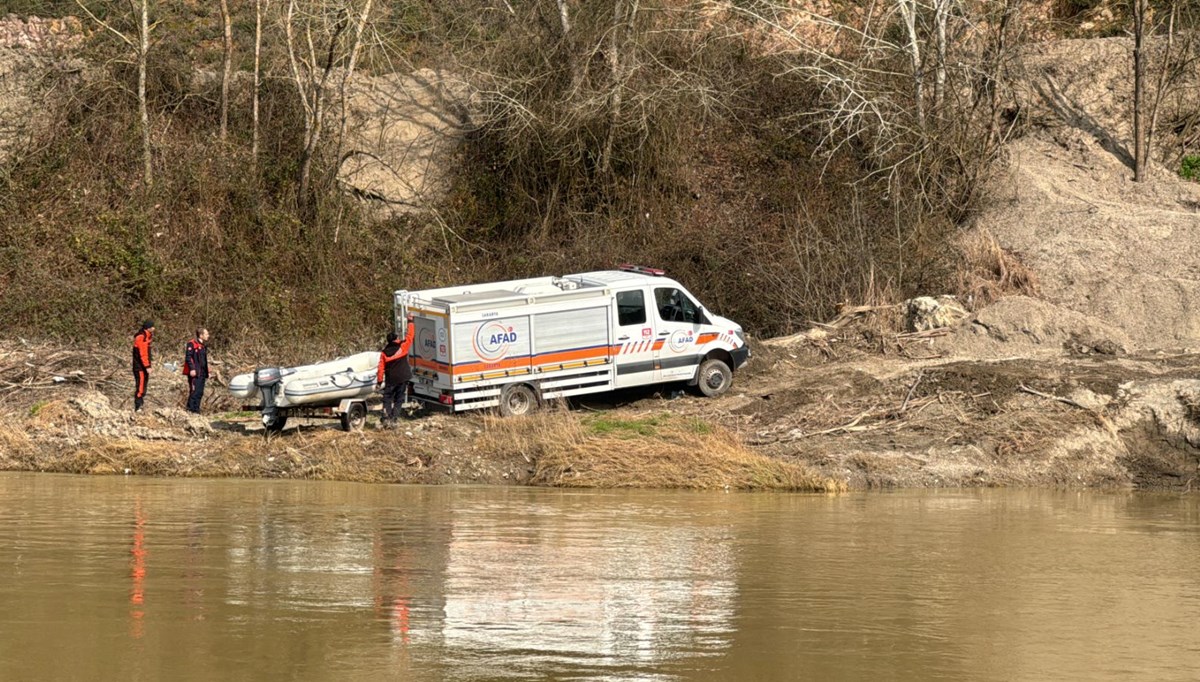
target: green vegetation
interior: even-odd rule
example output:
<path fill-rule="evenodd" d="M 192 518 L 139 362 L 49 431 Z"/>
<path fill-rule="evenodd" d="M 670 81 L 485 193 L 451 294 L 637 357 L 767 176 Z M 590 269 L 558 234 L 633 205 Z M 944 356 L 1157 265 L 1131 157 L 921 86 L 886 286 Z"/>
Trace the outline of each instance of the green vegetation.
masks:
<path fill-rule="evenodd" d="M 1187 180 L 1200 181 L 1200 155 L 1187 155 L 1182 158 L 1179 175 Z"/>
<path fill-rule="evenodd" d="M 655 436 L 659 428 L 668 418 L 662 414 L 643 418 L 626 419 L 619 416 L 607 414 L 602 414 L 585 419 L 583 423 L 588 433 L 598 435 L 614 435 L 625 438 L 631 438 L 639 436 Z"/>
<path fill-rule="evenodd" d="M 845 482 L 823 478 L 802 464 L 777 459 L 749 450 L 736 435 L 717 427 L 698 428 L 698 421 L 662 415 L 624 419 L 608 416 L 583 420 L 564 410 L 548 410 L 517 419 L 485 416 L 483 431 L 476 440 L 477 452 L 495 458 L 517 453 L 533 465 L 531 484 L 560 487 L 845 491 Z"/>

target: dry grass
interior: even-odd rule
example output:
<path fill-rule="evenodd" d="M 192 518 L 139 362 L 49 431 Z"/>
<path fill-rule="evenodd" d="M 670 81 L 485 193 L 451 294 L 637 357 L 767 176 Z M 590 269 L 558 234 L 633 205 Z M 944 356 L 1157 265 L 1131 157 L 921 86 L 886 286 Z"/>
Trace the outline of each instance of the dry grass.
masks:
<path fill-rule="evenodd" d="M 122 474 L 193 477 L 288 478 L 369 482 L 407 482 L 424 469 L 429 454 L 391 434 L 358 434 L 355 438 L 334 430 L 295 434 L 267 439 L 257 435 L 201 440 L 145 440 L 133 437 L 91 436 L 79 441 L 59 440 L 33 441 L 20 428 L 0 428 L 0 468 L 87 474 Z"/>
<path fill-rule="evenodd" d="M 518 451 L 533 463 L 532 484 L 548 486 L 600 488 L 655 488 L 836 491 L 845 490 L 844 482 L 821 478 L 802 465 L 775 459 L 748 450 L 736 435 L 702 422 L 664 415 L 628 420 L 606 416 L 589 421 L 567 411 L 554 411 L 519 419 L 487 418 L 477 446 L 490 453 Z"/>
<path fill-rule="evenodd" d="M 32 441 L 24 431 L 9 427 L 0 427 L 0 468 L 9 469 L 23 469 L 28 468 L 28 463 L 33 460 L 37 450 Z"/>
<path fill-rule="evenodd" d="M 1024 295 L 1034 297 L 1040 296 L 1040 287 L 1037 275 L 1014 254 L 1002 247 L 988 230 L 976 230 L 962 237 L 958 245 L 961 256 L 957 274 L 957 284 L 959 297 L 970 302 L 976 309 L 1007 295 Z"/>

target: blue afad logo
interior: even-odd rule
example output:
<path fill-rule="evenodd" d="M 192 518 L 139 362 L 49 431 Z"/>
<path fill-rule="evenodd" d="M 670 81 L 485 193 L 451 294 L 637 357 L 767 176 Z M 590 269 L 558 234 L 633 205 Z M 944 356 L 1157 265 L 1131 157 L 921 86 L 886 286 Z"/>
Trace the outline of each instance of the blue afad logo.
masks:
<path fill-rule="evenodd" d="M 477 330 L 473 340 L 473 348 L 478 357 L 486 361 L 495 361 L 505 356 L 512 344 L 516 343 L 518 339 L 518 334 L 513 327 L 505 325 L 498 321 L 483 323 Z"/>

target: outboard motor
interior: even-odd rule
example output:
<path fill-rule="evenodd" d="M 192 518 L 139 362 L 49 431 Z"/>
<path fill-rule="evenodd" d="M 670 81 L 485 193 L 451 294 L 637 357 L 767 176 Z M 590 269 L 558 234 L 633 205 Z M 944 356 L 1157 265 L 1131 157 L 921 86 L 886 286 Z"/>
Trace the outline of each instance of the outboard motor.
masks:
<path fill-rule="evenodd" d="M 276 398 L 282 377 L 282 371 L 278 368 L 272 367 L 268 368 L 260 368 L 255 371 L 254 382 L 259 389 L 262 397 L 262 402 L 260 406 L 264 426 L 269 430 L 278 430 L 272 428 L 277 425 L 281 428 L 284 417 L 278 413 L 279 409 L 276 405 Z"/>

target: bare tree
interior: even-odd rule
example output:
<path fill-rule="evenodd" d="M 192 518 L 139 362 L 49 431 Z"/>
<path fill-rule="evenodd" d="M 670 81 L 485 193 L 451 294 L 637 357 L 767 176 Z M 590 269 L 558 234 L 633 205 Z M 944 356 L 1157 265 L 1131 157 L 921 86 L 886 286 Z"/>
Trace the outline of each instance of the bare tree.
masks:
<path fill-rule="evenodd" d="M 1018 22 L 1018 17 L 1024 0 L 1004 0 L 1003 6 L 996 17 L 990 23 L 994 25 L 992 38 L 989 46 L 984 81 L 985 95 L 987 99 L 988 114 L 987 131 L 987 147 L 994 148 L 1001 140 L 1001 128 L 1002 108 L 1000 102 L 1000 93 L 1004 79 L 1003 74 L 1013 40 L 1012 35 Z"/>
<path fill-rule="evenodd" d="M 232 57 L 233 49 L 231 16 L 229 11 L 228 0 L 220 0 L 220 10 L 223 28 L 223 68 L 220 104 L 220 126 L 219 139 L 223 142 L 227 140 L 228 126 L 229 93 L 232 68 Z"/>
<path fill-rule="evenodd" d="M 255 34 L 253 88 L 252 109 L 252 144 L 251 148 L 252 164 L 257 167 L 259 148 L 260 94 L 261 88 L 261 56 L 263 15 L 269 11 L 270 0 L 255 0 Z"/>
<path fill-rule="evenodd" d="M 1200 0 L 1168 0 L 1163 26 L 1156 27 L 1153 33 L 1160 34 L 1165 32 L 1166 45 L 1158 52 L 1160 56 L 1157 68 L 1157 76 L 1152 99 L 1149 103 L 1150 111 L 1145 144 L 1148 157 L 1152 154 L 1164 102 L 1174 94 L 1182 84 L 1194 77 L 1197 63 L 1200 59 L 1196 52 L 1198 36 L 1197 31 L 1184 28 L 1196 26 L 1200 9 Z"/>
<path fill-rule="evenodd" d="M 1134 48 L 1133 52 L 1134 68 L 1134 93 L 1133 116 L 1134 151 L 1134 180 L 1141 183 L 1145 178 L 1146 152 L 1145 107 L 1145 77 L 1146 59 L 1144 45 L 1149 0 L 1133 0 Z"/>
<path fill-rule="evenodd" d="M 925 128 L 924 77 L 919 37 L 917 32 L 916 21 L 919 6 L 916 0 L 896 0 L 896 7 L 900 14 L 904 24 L 906 40 L 905 50 L 909 57 L 911 68 L 914 93 L 914 101 L 918 123 L 921 128 Z"/>
<path fill-rule="evenodd" d="M 341 158 L 341 147 L 344 141 L 348 118 L 348 106 L 347 87 L 354 74 L 373 7 L 373 0 L 365 0 L 354 26 L 354 35 L 349 50 L 348 64 L 343 71 L 339 91 L 339 98 L 341 106 L 341 111 L 338 135 L 338 148 L 337 157 Z"/>
<path fill-rule="evenodd" d="M 143 179 L 147 187 L 153 186 L 153 177 L 150 128 L 146 90 L 146 76 L 150 34 L 154 27 L 149 20 L 150 7 L 149 0 L 129 0 L 130 10 L 137 29 L 136 35 L 127 35 L 116 28 L 112 24 L 101 19 L 81 0 L 75 0 L 76 4 L 97 24 L 117 37 L 131 49 L 137 66 L 137 96 L 143 151 Z"/>
<path fill-rule="evenodd" d="M 331 94 L 331 79 L 336 68 L 345 68 L 338 93 L 345 94 L 345 85 L 357 63 L 373 5 L 373 0 L 288 0 L 284 18 L 284 31 L 291 74 L 304 114 L 304 134 L 298 188 L 298 200 L 303 208 L 307 203 L 314 161 L 322 143 Z"/>
<path fill-rule="evenodd" d="M 947 73 L 947 60 L 948 40 L 947 29 L 950 12 L 955 0 L 934 0 L 934 8 L 935 45 L 936 49 L 934 111 L 940 112 L 944 104 Z"/>
<path fill-rule="evenodd" d="M 339 39 L 346 27 L 345 13 L 340 11 L 321 11 L 327 9 L 319 4 L 288 0 L 284 24 L 287 51 L 293 80 L 304 112 L 304 133 L 297 201 L 304 207 L 307 203 L 313 159 L 321 140 L 328 97 L 326 87 L 335 63 Z M 301 44 L 296 41 L 298 32 L 305 41 Z M 318 53 L 317 40 L 322 42 L 323 49 Z"/>
<path fill-rule="evenodd" d="M 599 171 L 602 175 L 608 173 L 611 165 L 614 141 L 622 115 L 622 107 L 627 81 L 634 68 L 634 28 L 639 6 L 639 0 L 615 0 L 614 5 L 613 24 L 611 30 L 611 43 L 608 53 L 608 60 L 612 82 L 609 97 L 609 123 L 604 145 L 600 157 Z"/>
<path fill-rule="evenodd" d="M 758 0 L 730 7 L 734 12 L 750 20 L 750 33 L 763 34 L 762 41 L 786 67 L 781 75 L 798 77 L 814 85 L 822 95 L 823 105 L 809 115 L 826 130 L 821 143 L 830 153 L 855 139 L 863 139 L 877 160 L 912 153 L 910 141 L 924 130 L 924 86 L 921 41 L 916 15 L 918 7 L 915 0 L 889 0 L 861 5 L 860 14 L 851 19 L 809 11 L 784 0 Z M 902 83 L 909 83 L 907 99 L 895 88 Z M 907 64 L 907 72 L 898 70 L 897 57 Z M 903 31 L 890 30 L 897 18 Z"/>

